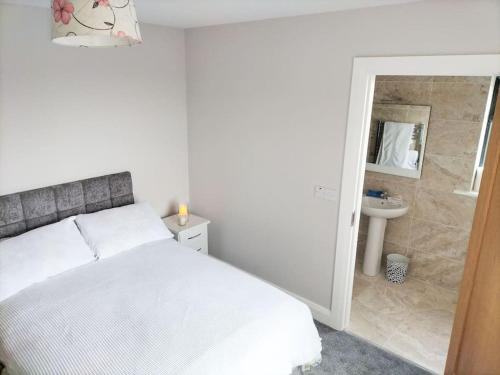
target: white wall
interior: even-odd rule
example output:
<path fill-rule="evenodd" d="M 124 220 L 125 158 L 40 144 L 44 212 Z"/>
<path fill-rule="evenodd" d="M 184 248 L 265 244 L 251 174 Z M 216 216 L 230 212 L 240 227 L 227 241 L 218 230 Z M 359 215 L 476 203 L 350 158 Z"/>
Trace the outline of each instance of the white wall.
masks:
<path fill-rule="evenodd" d="M 50 41 L 50 15 L 48 9 L 0 5 L 0 195 L 43 186 L 127 170 L 132 172 L 135 192 L 138 199 L 150 201 L 160 214 L 165 214 L 171 205 L 188 199 L 187 125 L 186 118 L 184 31 L 176 29 L 147 25 L 141 27 L 145 43 L 141 46 L 131 48 L 105 49 L 70 48 L 53 45 Z"/>
<path fill-rule="evenodd" d="M 187 30 L 188 102 L 191 203 L 195 211 L 210 218 L 210 249 L 213 254 L 321 305 L 330 308 L 338 203 L 313 199 L 313 185 L 322 184 L 339 189 L 353 56 L 375 56 L 474 53 L 498 53 L 500 49 L 500 1 L 437 1 Z M 184 39 L 184 31 L 164 27 L 141 25 L 145 44 L 139 47 L 114 49 L 71 49 L 50 44 L 49 10 L 1 5 L 0 10 L 0 194 L 125 170 L 132 171 L 137 198 L 151 201 L 162 215 L 176 202 L 188 199 Z"/>
<path fill-rule="evenodd" d="M 323 184 L 339 190 L 343 158 L 352 62 L 354 56 L 377 56 L 488 53 L 500 53 L 500 1 L 436 1 L 274 20 L 187 30 L 188 102 L 191 201 L 194 211 L 211 218 L 209 245 L 211 253 L 327 308 L 330 304 L 337 224 L 338 204 L 313 198 L 313 184 Z"/>

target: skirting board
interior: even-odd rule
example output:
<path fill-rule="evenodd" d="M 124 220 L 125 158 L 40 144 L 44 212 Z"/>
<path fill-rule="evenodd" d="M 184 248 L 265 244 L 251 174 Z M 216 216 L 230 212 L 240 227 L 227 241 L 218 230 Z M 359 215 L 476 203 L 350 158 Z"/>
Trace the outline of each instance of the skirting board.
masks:
<path fill-rule="evenodd" d="M 306 304 L 311 310 L 314 319 L 318 321 L 323 324 L 335 329 L 330 320 L 331 314 L 331 310 L 323 306 L 318 304 L 298 295 L 278 286 L 266 281 L 268 283 L 297 299 Z"/>

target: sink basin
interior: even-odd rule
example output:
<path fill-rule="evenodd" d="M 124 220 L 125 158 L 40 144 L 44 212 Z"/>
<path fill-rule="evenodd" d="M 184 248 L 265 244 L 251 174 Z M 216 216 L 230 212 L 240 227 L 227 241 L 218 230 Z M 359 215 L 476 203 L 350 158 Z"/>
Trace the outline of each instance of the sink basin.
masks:
<path fill-rule="evenodd" d="M 386 199 L 364 196 L 362 202 L 361 212 L 366 215 L 381 218 L 389 219 L 399 217 L 405 215 L 408 211 L 409 208 L 407 203 L 403 201 L 401 203 L 389 201 Z"/>
<path fill-rule="evenodd" d="M 380 271 L 386 225 L 388 219 L 393 219 L 404 215 L 408 212 L 409 206 L 405 201 L 397 202 L 379 198 L 363 196 L 362 201 L 361 212 L 370 217 L 368 232 L 363 264 L 363 273 L 369 276 L 376 276 Z"/>

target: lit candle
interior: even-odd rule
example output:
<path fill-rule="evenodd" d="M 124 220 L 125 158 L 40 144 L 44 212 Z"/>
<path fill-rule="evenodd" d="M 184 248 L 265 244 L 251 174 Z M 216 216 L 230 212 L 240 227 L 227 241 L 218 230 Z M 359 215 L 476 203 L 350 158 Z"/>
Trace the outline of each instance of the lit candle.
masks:
<path fill-rule="evenodd" d="M 178 216 L 178 224 L 182 226 L 187 224 L 188 218 L 188 209 L 186 204 L 181 204 L 179 205 Z"/>

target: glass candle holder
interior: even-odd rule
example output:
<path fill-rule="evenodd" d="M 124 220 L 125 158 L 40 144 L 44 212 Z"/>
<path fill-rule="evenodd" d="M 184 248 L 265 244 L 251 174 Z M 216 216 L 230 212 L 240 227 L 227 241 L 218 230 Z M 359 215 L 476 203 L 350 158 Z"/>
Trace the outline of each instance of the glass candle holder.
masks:
<path fill-rule="evenodd" d="M 187 206 L 188 205 L 182 204 L 180 206 L 179 204 L 178 219 L 178 224 L 181 226 L 183 226 L 187 224 L 189 216 Z"/>
<path fill-rule="evenodd" d="M 178 224 L 181 226 L 183 226 L 187 224 L 188 220 L 188 215 L 180 215 L 179 213 L 178 218 Z"/>

